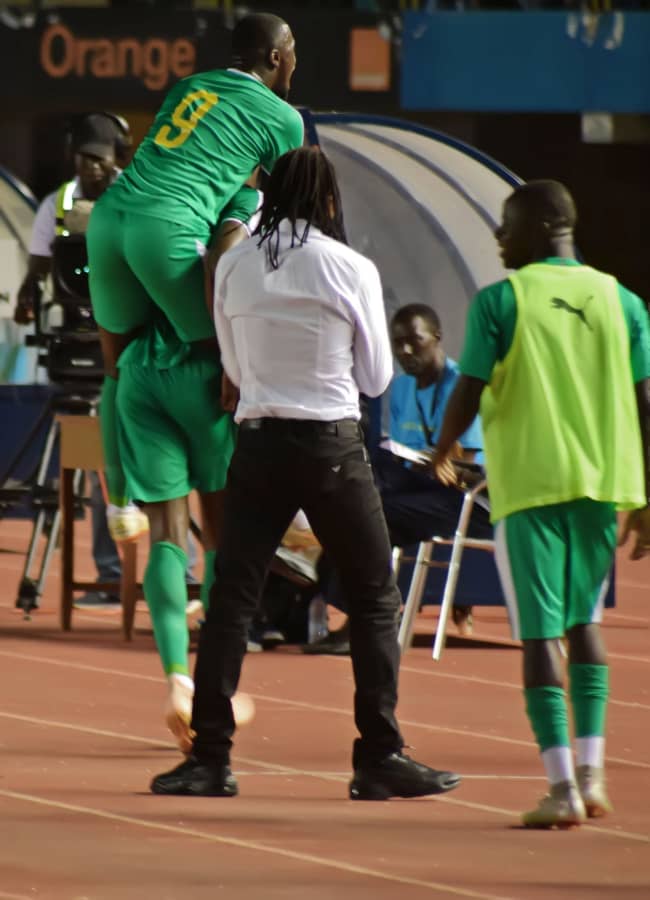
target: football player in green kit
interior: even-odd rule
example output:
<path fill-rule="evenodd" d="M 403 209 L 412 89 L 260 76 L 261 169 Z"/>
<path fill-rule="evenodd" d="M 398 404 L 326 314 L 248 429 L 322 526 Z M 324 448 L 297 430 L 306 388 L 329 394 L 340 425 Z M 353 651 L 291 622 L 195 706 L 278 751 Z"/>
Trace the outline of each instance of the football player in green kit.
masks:
<path fill-rule="evenodd" d="M 201 254 L 225 206 L 258 165 L 269 171 L 278 157 L 303 143 L 302 116 L 285 101 L 296 62 L 295 42 L 289 26 L 277 16 L 259 13 L 246 16 L 236 25 L 232 37 L 232 68 L 194 74 L 176 84 L 168 94 L 150 130 L 119 180 L 103 196 L 94 208 L 87 234 L 92 304 L 101 339 L 105 370 L 101 407 L 101 422 L 109 500 L 107 515 L 114 539 L 131 539 L 138 534 L 119 457 L 116 403 L 118 358 L 137 333 L 161 310 L 180 339 L 190 343 L 214 337 L 213 325 L 205 305 Z"/>
<path fill-rule="evenodd" d="M 513 270 L 508 278 L 480 290 L 469 308 L 460 378 L 448 404 L 433 464 L 440 479 L 447 484 L 455 479 L 447 458 L 454 442 L 481 409 L 492 520 L 495 524 L 496 559 L 514 635 L 523 640 L 523 677 L 526 708 L 549 783 L 549 793 L 521 819 L 528 828 L 568 828 L 611 811 L 605 779 L 605 726 L 609 687 L 608 662 L 599 624 L 616 544 L 617 510 L 630 509 L 621 539 L 636 531 L 633 560 L 650 553 L 650 324 L 644 302 L 606 274 L 577 261 L 574 238 L 577 216 L 573 198 L 561 183 L 541 179 L 518 187 L 505 201 L 502 222 L 495 232 L 505 267 Z M 564 666 L 557 644 L 565 636 L 568 644 L 568 696 L 575 724 L 575 759 L 570 740 Z"/>
<path fill-rule="evenodd" d="M 221 407 L 220 395 L 222 371 L 216 339 L 190 343 L 180 339 L 161 310 L 156 312 L 152 322 L 133 340 L 120 356 L 117 404 L 119 419 L 119 447 L 129 495 L 143 504 L 150 523 L 150 552 L 143 585 L 157 646 L 167 681 L 168 692 L 164 718 L 184 753 L 192 747 L 190 725 L 194 687 L 189 669 L 188 654 L 189 637 L 186 616 L 187 593 L 184 575 L 187 563 L 188 495 L 195 488 L 200 501 L 204 566 L 201 600 L 205 610 L 214 576 L 214 559 L 221 529 L 223 489 L 235 439 L 235 427 L 232 415 Z M 220 254 L 249 236 L 254 215 L 261 204 L 261 194 L 251 186 L 243 186 L 223 211 L 207 263 L 213 268 Z M 253 701 L 241 694 L 233 701 L 250 707 Z"/>

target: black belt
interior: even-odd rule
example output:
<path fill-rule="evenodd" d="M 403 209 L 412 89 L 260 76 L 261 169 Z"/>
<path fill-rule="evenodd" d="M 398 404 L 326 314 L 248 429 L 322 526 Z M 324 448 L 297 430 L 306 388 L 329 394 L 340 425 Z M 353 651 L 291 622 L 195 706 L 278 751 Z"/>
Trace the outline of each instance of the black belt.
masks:
<path fill-rule="evenodd" d="M 244 419 L 239 424 L 239 428 L 243 430 L 258 430 L 289 431 L 305 431 L 315 433 L 332 435 L 359 434 L 359 422 L 354 419 L 343 419 L 332 421 L 326 421 L 306 419 L 292 419 L 269 417 L 260 417 L 258 418 Z"/>

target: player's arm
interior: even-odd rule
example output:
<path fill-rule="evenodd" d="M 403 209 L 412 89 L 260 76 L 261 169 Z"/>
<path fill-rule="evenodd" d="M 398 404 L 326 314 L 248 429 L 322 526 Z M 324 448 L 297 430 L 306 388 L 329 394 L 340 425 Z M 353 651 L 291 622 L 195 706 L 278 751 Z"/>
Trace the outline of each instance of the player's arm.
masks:
<path fill-rule="evenodd" d="M 221 224 L 217 231 L 206 256 L 206 264 L 204 268 L 206 295 L 206 302 L 210 316 L 214 319 L 216 298 L 215 291 L 214 274 L 220 258 L 227 251 L 250 236 L 250 231 L 246 224 L 236 219 L 228 219 Z M 221 382 L 221 406 L 225 411 L 234 412 L 239 401 L 239 389 L 228 376 L 224 365 Z M 221 350 L 222 356 L 223 363 L 223 350 Z"/>
<path fill-rule="evenodd" d="M 249 237 L 249 230 L 245 224 L 234 219 L 223 222 L 214 233 L 204 260 L 204 286 L 206 306 L 211 317 L 214 317 L 214 274 L 220 257 L 228 250 Z"/>
<path fill-rule="evenodd" d="M 641 436 L 645 481 L 646 505 L 628 514 L 622 529 L 619 544 L 624 544 L 632 531 L 637 535 L 629 558 L 636 560 L 650 553 L 650 322 L 646 308 L 641 299 L 628 293 L 627 301 L 628 311 L 628 325 L 630 332 L 630 353 Z"/>
<path fill-rule="evenodd" d="M 636 396 L 642 442 L 645 477 L 646 503 L 644 507 L 631 511 L 627 516 L 621 531 L 618 544 L 623 546 L 632 532 L 636 533 L 634 545 L 630 554 L 630 559 L 637 560 L 650 553 L 650 378 L 646 378 L 636 384 Z"/>
<path fill-rule="evenodd" d="M 222 366 L 229 383 L 235 388 L 239 387 L 241 380 L 241 373 L 236 355 L 233 331 L 230 320 L 225 312 L 225 306 L 228 278 L 230 273 L 231 264 L 228 256 L 222 256 L 217 266 L 215 274 L 214 307 L 214 322 L 221 355 Z"/>
<path fill-rule="evenodd" d="M 457 474 L 449 458 L 458 451 L 458 440 L 472 425 L 479 411 L 481 394 L 499 357 L 500 338 L 498 323 L 495 318 L 492 295 L 487 291 L 482 291 L 474 298 L 468 313 L 464 345 L 460 362 L 461 375 L 447 405 L 436 448 L 431 465 L 437 478 L 444 484 L 454 484 L 457 480 Z"/>
<path fill-rule="evenodd" d="M 258 210 L 261 205 L 262 196 L 257 189 L 259 174 L 258 166 L 245 183 L 228 203 L 220 218 L 218 227 L 214 232 L 204 258 L 204 282 L 205 300 L 209 314 L 213 319 L 214 299 L 214 274 L 219 260 L 226 251 L 250 236 Z"/>

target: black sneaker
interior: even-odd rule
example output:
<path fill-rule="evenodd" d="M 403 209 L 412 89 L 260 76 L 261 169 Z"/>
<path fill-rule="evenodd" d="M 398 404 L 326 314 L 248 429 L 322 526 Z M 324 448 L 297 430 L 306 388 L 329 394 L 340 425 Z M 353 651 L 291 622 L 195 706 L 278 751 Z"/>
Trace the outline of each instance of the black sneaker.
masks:
<path fill-rule="evenodd" d="M 379 762 L 371 765 L 356 768 L 349 786 L 349 795 L 351 800 L 386 800 L 393 796 L 406 798 L 437 794 L 447 792 L 457 787 L 461 780 L 459 775 L 446 771 L 439 771 L 422 764 L 399 752 L 394 752 Z"/>
<path fill-rule="evenodd" d="M 202 763 L 193 756 L 189 756 L 186 760 L 171 771 L 156 776 L 152 781 L 150 787 L 151 791 L 156 794 L 192 796 L 231 797 L 238 794 L 238 785 L 229 765 L 209 764 Z"/>

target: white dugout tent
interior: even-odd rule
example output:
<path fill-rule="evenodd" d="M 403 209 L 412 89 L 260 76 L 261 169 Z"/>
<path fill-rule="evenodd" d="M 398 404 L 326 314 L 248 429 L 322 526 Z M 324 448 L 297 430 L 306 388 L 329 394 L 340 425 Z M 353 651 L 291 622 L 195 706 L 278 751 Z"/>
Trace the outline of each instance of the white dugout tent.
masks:
<path fill-rule="evenodd" d="M 441 133 L 400 120 L 370 116 L 304 111 L 308 142 L 320 145 L 335 164 L 341 187 L 347 233 L 352 246 L 374 260 L 382 275 L 388 318 L 399 307 L 409 303 L 424 303 L 435 308 L 442 321 L 445 348 L 456 358 L 462 344 L 467 309 L 472 296 L 481 287 L 505 277 L 494 238 L 494 229 L 500 220 L 503 201 L 522 181 L 500 164 L 469 145 Z"/>

